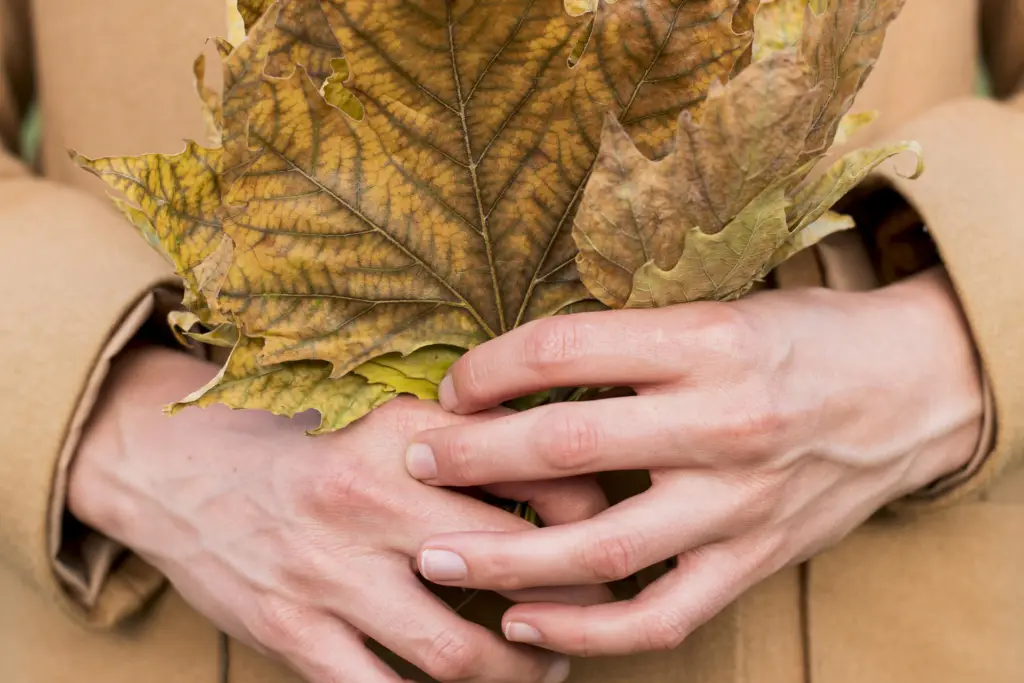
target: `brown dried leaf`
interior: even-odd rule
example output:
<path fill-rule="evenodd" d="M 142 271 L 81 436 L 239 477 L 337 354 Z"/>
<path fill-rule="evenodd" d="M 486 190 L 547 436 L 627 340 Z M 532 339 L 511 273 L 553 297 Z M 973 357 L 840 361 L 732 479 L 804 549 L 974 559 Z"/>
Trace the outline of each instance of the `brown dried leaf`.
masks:
<path fill-rule="evenodd" d="M 747 68 L 721 91 L 708 99 L 699 125 L 685 116 L 680 119 L 675 150 L 663 160 L 651 161 L 639 152 L 623 129 L 612 121 L 606 127 L 596 168 L 587 188 L 573 230 L 579 248 L 578 267 L 586 285 L 602 302 L 613 307 L 622 307 L 632 300 L 636 273 L 647 264 L 662 270 L 675 267 L 695 229 L 711 235 L 723 231 L 757 197 L 769 187 L 792 174 L 802 150 L 799 143 L 810 127 L 809 103 L 814 93 L 807 88 L 807 76 L 792 52 L 776 54 Z M 704 292 L 703 284 L 690 289 Z"/>
<path fill-rule="evenodd" d="M 812 119 L 812 127 L 805 143 L 805 161 L 815 160 L 825 153 L 832 144 L 842 118 L 846 114 L 873 68 L 881 51 L 887 27 L 901 11 L 906 0 L 818 0 L 823 6 L 819 14 L 812 13 L 806 25 L 801 46 L 801 53 L 809 67 L 813 82 L 819 86 Z"/>
<path fill-rule="evenodd" d="M 776 52 L 798 47 L 802 40 L 805 16 L 809 8 L 809 0 L 763 0 L 754 18 L 754 29 L 753 58 L 758 61 L 766 58 Z"/>
<path fill-rule="evenodd" d="M 820 34 L 822 22 L 837 21 L 837 10 L 859 11 L 856 2 L 848 4 L 846 8 L 834 2 L 830 5 L 828 0 L 763 0 L 755 18 L 753 55 L 756 60 L 765 59 L 775 52 L 801 47 L 805 42 L 804 28 L 807 16 Z M 844 144 L 850 135 L 871 123 L 877 117 L 877 112 L 864 112 L 857 114 L 848 114 L 840 118 L 835 140 L 836 145 Z M 852 48 L 840 44 L 837 39 L 832 59 L 841 60 Z M 823 82 L 823 93 L 830 92 L 833 85 Z M 867 63 L 853 65 L 857 67 L 870 67 L 876 55 Z M 820 65 L 812 70 L 820 82 Z M 804 45 L 805 50 L 821 50 L 812 46 Z M 841 97 L 848 105 L 848 95 Z M 860 38 L 850 38 L 852 42 Z"/>
<path fill-rule="evenodd" d="M 671 270 L 663 270 L 652 261 L 643 265 L 635 274 L 627 308 L 649 308 L 701 300 L 732 300 L 743 295 L 766 274 L 765 265 L 789 237 L 786 215 L 785 187 L 777 184 L 750 202 L 725 229 L 713 234 L 706 233 L 698 227 L 692 227 L 686 232 L 683 253 Z"/>
<path fill-rule="evenodd" d="M 897 14 L 904 0 L 820 0 L 811 12 L 806 1 L 776 0 L 761 7 L 753 22 L 766 34 L 758 37 L 761 58 L 708 98 L 697 122 L 682 115 L 674 151 L 657 162 L 646 157 L 613 121 L 606 128 L 599 157 L 574 224 L 574 236 L 580 252 L 576 262 L 583 281 L 596 297 L 611 307 L 664 305 L 702 298 L 731 298 L 744 293 L 797 245 L 808 245 L 814 235 L 799 236 L 882 161 L 903 150 L 920 151 L 907 143 L 853 153 L 813 180 L 804 180 L 828 150 L 840 129 L 846 135 L 872 120 L 871 113 L 843 118 L 878 56 L 887 25 Z M 806 27 L 798 48 L 787 46 L 797 42 L 799 16 Z"/>

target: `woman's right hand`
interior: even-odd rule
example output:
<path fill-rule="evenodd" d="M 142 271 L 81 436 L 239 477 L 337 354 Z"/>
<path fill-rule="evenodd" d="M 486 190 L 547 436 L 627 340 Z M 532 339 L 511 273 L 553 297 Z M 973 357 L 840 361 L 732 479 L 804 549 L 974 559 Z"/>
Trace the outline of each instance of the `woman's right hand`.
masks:
<path fill-rule="evenodd" d="M 401 679 L 365 647 L 370 637 L 438 680 L 489 683 L 557 683 L 568 676 L 568 661 L 551 653 L 512 644 L 483 627 L 464 620 L 433 595 L 417 580 L 414 558 L 424 539 L 441 533 L 461 531 L 514 531 L 528 525 L 518 517 L 456 492 L 428 487 L 408 477 L 402 457 L 415 433 L 472 419 L 448 415 L 434 403 L 398 399 L 341 432 L 318 438 L 305 437 L 301 424 L 264 413 L 234 412 L 221 407 L 187 411 L 170 420 L 161 413 L 161 406 L 204 384 L 217 368 L 173 351 L 151 349 L 133 353 L 117 365 L 82 443 L 70 477 L 69 509 L 84 522 L 131 548 L 164 574 L 190 604 L 228 634 L 268 654 L 279 657 L 313 683 L 392 683 Z M 560 523 L 592 516 L 607 504 L 595 483 L 585 480 L 541 484 L 535 492 L 520 491 L 549 522 Z M 586 603 L 603 600 L 605 588 L 586 587 L 575 589 L 544 589 L 512 598 Z"/>

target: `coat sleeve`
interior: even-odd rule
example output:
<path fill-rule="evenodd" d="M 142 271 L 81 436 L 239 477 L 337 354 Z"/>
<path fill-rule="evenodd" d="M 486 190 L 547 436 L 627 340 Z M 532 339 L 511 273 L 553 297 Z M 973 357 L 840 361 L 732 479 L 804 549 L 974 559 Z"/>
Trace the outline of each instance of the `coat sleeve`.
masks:
<path fill-rule="evenodd" d="M 0 290 L 0 349 L 5 364 L 0 375 L 0 547 L 0 571 L 14 572 L 29 586 L 89 624 L 108 625 L 138 608 L 160 586 L 161 578 L 136 558 L 122 558 L 106 577 L 117 553 L 108 540 L 83 537 L 80 547 L 61 549 L 64 472 L 110 361 L 149 317 L 157 288 L 173 280 L 167 265 L 103 202 L 81 192 L 35 177 L 18 157 L 19 126 L 32 89 L 28 0 L 0 0 Z M 87 566 L 100 567 L 106 579 L 101 586 L 88 577 Z"/>
<path fill-rule="evenodd" d="M 946 103 L 904 126 L 893 137 L 920 141 L 928 168 L 919 179 L 911 181 L 889 172 L 886 179 L 920 216 L 953 283 L 974 337 L 985 376 L 987 410 L 985 431 L 991 435 L 985 449 L 966 468 L 905 501 L 912 506 L 939 506 L 973 498 L 988 488 L 1001 474 L 1024 461 L 1024 265 L 1024 214 L 1021 210 L 1020 192 L 1024 178 L 1024 97 L 1020 94 L 1024 72 L 1024 0 L 984 0 L 981 19 L 984 53 L 995 99 L 971 98 Z"/>

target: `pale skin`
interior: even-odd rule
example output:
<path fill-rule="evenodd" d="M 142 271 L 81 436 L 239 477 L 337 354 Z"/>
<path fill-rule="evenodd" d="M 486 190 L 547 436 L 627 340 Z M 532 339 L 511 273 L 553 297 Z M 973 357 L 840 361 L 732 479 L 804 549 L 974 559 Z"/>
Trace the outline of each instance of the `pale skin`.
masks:
<path fill-rule="evenodd" d="M 978 364 L 969 332 L 945 272 L 939 269 L 870 293 L 841 293 L 824 290 L 768 291 L 731 303 L 695 303 L 667 309 L 586 314 L 536 321 L 469 352 L 452 369 L 441 388 L 441 405 L 457 414 L 470 414 L 540 389 L 573 386 L 629 386 L 637 396 L 545 406 L 497 419 L 435 429 L 417 435 L 406 456 L 411 475 L 436 486 L 478 485 L 501 481 L 544 481 L 626 469 L 649 469 L 652 488 L 588 519 L 542 529 L 447 533 L 426 540 L 418 555 L 422 575 L 442 584 L 500 590 L 519 590 L 540 586 L 607 583 L 672 557 L 678 565 L 630 601 L 585 606 L 538 603 L 514 605 L 503 617 L 506 638 L 578 656 L 613 655 L 674 647 L 755 583 L 834 544 L 883 506 L 964 466 L 978 447 L 982 407 Z"/>
<path fill-rule="evenodd" d="M 185 599 L 227 633 L 287 663 L 312 683 L 394 683 L 401 679 L 365 647 L 371 637 L 440 681 L 554 683 L 568 677 L 568 662 L 554 654 L 601 655 L 673 647 L 751 585 L 839 540 L 881 506 L 963 466 L 975 450 L 980 430 L 981 394 L 978 367 L 969 333 L 944 273 L 936 271 L 867 295 L 812 291 L 762 293 L 734 303 L 581 315 L 537 322 L 473 350 L 452 368 L 438 405 L 399 399 L 338 434 L 314 439 L 302 436 L 303 421 L 219 409 L 191 410 L 168 420 L 159 408 L 204 383 L 217 368 L 182 354 L 154 349 L 133 353 L 118 363 L 80 449 L 70 477 L 69 508 L 81 520 L 130 547 L 165 574 Z M 520 602 L 504 616 L 505 640 L 459 617 L 432 596 L 415 577 L 418 572 L 440 584 L 498 589 Z M 489 410 L 502 401 L 546 386 L 634 386 L 638 396 L 538 408 L 519 414 Z M 610 508 L 589 473 L 649 468 L 652 490 Z M 630 602 L 612 603 L 602 584 L 673 556 L 679 566 Z M 495 494 L 530 501 L 549 525 L 542 530 L 444 486 L 489 485 Z"/>
<path fill-rule="evenodd" d="M 81 520 L 134 550 L 165 575 L 185 599 L 223 631 L 269 655 L 282 659 L 311 683 L 394 683 L 402 679 L 365 647 L 370 637 L 438 680 L 480 683 L 561 683 L 570 672 L 567 659 L 539 649 L 513 644 L 457 615 L 424 587 L 415 574 L 415 554 L 426 538 L 439 533 L 465 530 L 510 531 L 531 527 L 526 521 L 463 494 L 423 486 L 405 473 L 402 456 L 412 436 L 423 429 L 468 422 L 443 412 L 436 404 L 400 398 L 345 431 L 314 439 L 302 434 L 316 423 L 224 409 L 190 410 L 173 419 L 161 415 L 161 407 L 208 381 L 217 367 L 173 351 L 152 349 L 133 353 L 118 363 L 79 450 L 70 478 L 69 508 Z M 555 524 L 591 517 L 607 505 L 599 488 L 589 482 L 508 485 L 498 493 L 532 500 L 539 514 Z M 592 603 L 608 599 L 603 586 L 508 593 L 512 599 Z"/>

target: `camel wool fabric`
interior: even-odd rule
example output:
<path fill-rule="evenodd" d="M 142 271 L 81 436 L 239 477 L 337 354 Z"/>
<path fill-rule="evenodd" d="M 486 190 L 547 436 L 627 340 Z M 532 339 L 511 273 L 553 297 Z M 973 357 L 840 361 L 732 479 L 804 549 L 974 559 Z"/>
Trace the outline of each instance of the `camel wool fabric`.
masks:
<path fill-rule="evenodd" d="M 112 359 L 161 308 L 162 292 L 176 283 L 166 264 L 107 203 L 101 184 L 68 162 L 67 147 L 90 156 L 179 151 L 184 137 L 203 139 L 203 126 L 189 67 L 208 37 L 227 34 L 224 0 L 0 0 L 0 308 L 0 415 L 0 682 L 9 683 L 214 683 L 237 683 L 300 683 L 281 665 L 221 635 L 142 560 L 93 532 L 68 545 L 63 503 L 68 465 Z M 855 109 L 881 111 L 880 121 L 854 138 L 854 145 L 893 139 L 919 140 L 925 149 L 927 172 L 914 182 L 886 170 L 857 201 L 877 209 L 892 195 L 929 233 L 957 291 L 975 339 L 987 386 L 986 437 L 966 470 L 879 515 L 834 548 L 755 587 L 671 652 L 573 662 L 573 683 L 1018 683 L 1024 678 L 1024 470 L 1016 466 L 1024 456 L 1024 221 L 1018 192 L 1024 181 L 1024 108 L 1015 97 L 1024 75 L 1024 0 L 909 0 Z M 871 233 L 837 235 L 779 272 L 778 286 L 821 285 L 852 289 L 879 285 L 879 264 L 896 253 Z M 45 132 L 37 170 L 18 161 L 19 127 L 32 98 L 41 106 Z M 973 95 L 978 54 L 984 55 L 996 99 Z M 497 602 L 479 599 L 468 616 L 493 625 L 501 613 Z"/>

